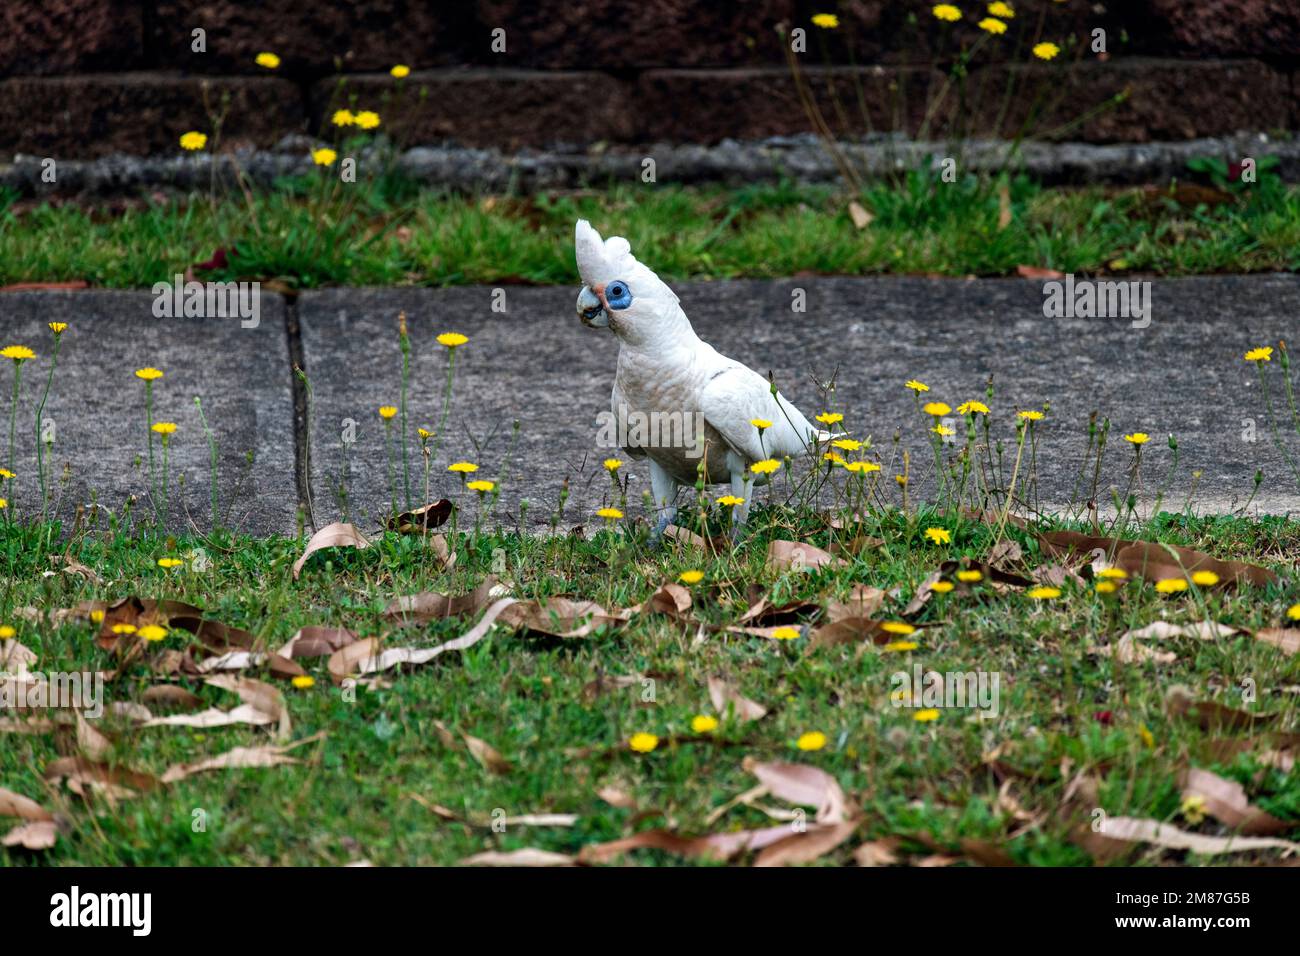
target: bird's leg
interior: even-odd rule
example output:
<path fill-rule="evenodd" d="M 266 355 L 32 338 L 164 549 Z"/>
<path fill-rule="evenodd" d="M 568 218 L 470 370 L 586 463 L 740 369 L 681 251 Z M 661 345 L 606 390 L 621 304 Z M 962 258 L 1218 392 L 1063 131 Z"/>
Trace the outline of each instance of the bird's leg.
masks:
<path fill-rule="evenodd" d="M 732 530 L 731 535 L 733 543 L 739 540 L 749 512 L 754 485 L 753 476 L 745 470 L 744 462 L 729 454 L 728 463 L 731 473 L 731 495 L 742 499 L 742 503 L 732 508 Z"/>
<path fill-rule="evenodd" d="M 651 461 L 650 466 L 652 493 L 655 506 L 659 513 L 659 518 L 649 537 L 650 546 L 656 546 L 661 542 L 664 531 L 675 518 L 677 510 L 674 504 L 679 486 L 676 480 L 656 462 Z"/>

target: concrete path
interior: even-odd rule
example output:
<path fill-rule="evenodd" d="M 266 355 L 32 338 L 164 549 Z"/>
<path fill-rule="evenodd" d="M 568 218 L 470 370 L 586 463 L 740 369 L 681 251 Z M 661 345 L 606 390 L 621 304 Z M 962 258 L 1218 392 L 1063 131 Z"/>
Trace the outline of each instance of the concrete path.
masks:
<path fill-rule="evenodd" d="M 266 293 L 258 329 L 244 329 L 236 319 L 156 319 L 150 293 L 14 293 L 0 297 L 0 338 L 33 346 L 43 359 L 24 370 L 17 500 L 34 500 L 32 420 L 48 363 L 48 320 L 70 323 L 46 416 L 57 421 L 56 467 L 71 469 L 62 508 L 94 495 L 114 511 L 128 495 L 145 495 L 143 386 L 131 372 L 150 363 L 168 372 L 157 386 L 157 417 L 177 421 L 171 471 L 185 474 L 185 488 L 171 521 L 208 525 L 208 453 L 192 398 L 199 394 L 220 446 L 221 505 L 232 523 L 252 532 L 292 531 L 310 476 L 315 520 L 321 525 L 340 516 L 339 489 L 346 483 L 351 518 L 372 526 L 390 502 L 388 454 L 392 452 L 399 505 L 406 503 L 395 427 L 387 445 L 378 407 L 399 404 L 398 312 L 406 311 L 413 341 L 408 450 L 413 504 L 423 497 L 424 471 L 414 430 L 439 421 L 447 353 L 433 338 L 452 329 L 471 338 L 457 353 L 453 408 L 431 475 L 430 497 L 463 497 L 466 517 L 478 506 L 445 467 L 453 459 L 479 462 L 479 477 L 502 480 L 496 518 L 511 527 L 525 498 L 528 527 L 549 525 L 565 478 L 571 494 L 559 527 L 592 523 L 609 485 L 599 462 L 614 451 L 597 445 L 597 414 L 607 409 L 618 343 L 608 333 L 584 329 L 573 314 L 577 285 L 551 288 L 343 289 L 304 293 L 290 304 Z M 811 415 L 825 407 L 816 382 L 837 378 L 832 405 L 857 435 L 868 434 L 889 461 L 896 428 L 913 459 L 917 493 L 925 494 L 933 468 L 922 421 L 903 382 L 916 377 L 933 387 L 926 397 L 951 404 L 985 397 L 986 381 L 995 377 L 994 420 L 1013 455 L 1009 411 L 1052 404 L 1039 429 L 1038 483 L 1043 503 L 1066 504 L 1082 457 L 1088 414 L 1095 409 L 1114 423 L 1102 488 L 1123 487 L 1132 452 L 1120 436 L 1139 429 L 1153 435 L 1143 454 L 1147 492 L 1162 482 L 1170 462 L 1167 434 L 1177 435 L 1181 459 L 1166 492 L 1166 506 L 1181 507 L 1197 469 L 1195 506 L 1210 511 L 1239 506 L 1249 496 L 1256 467 L 1266 474 L 1252 511 L 1300 512 L 1300 489 L 1271 441 L 1255 369 L 1240 358 L 1246 349 L 1300 334 L 1300 278 L 1282 275 L 1153 281 L 1150 327 L 1134 329 L 1128 319 L 1045 319 L 1041 281 L 817 278 L 684 284 L 676 290 L 702 338 L 762 372 L 773 369 L 784 391 Z M 305 365 L 310 383 L 309 428 L 294 419 L 293 360 Z M 631 462 L 630 512 L 638 515 L 647 466 Z M 1283 422 L 1292 455 L 1300 456 L 1300 437 Z M 791 311 L 801 289 L 806 311 Z M 12 381 L 3 368 L 0 391 Z"/>

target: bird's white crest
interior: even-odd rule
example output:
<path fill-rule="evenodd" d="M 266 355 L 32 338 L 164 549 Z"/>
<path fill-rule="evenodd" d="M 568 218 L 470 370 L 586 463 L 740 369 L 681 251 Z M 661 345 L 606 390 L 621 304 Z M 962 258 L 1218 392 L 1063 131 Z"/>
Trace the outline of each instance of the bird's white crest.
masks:
<path fill-rule="evenodd" d="M 628 283 L 638 296 L 667 298 L 676 303 L 677 297 L 655 272 L 637 260 L 631 251 L 629 242 L 621 236 L 613 236 L 604 240 L 588 221 L 579 219 L 575 228 L 575 253 L 578 270 L 583 283 L 590 287 L 620 279 Z"/>

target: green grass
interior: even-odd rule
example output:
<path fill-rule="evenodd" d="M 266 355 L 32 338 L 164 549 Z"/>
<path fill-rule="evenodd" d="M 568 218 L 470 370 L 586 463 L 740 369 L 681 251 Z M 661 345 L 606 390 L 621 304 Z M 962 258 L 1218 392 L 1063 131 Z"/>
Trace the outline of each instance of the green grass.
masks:
<path fill-rule="evenodd" d="M 417 539 L 388 534 L 369 550 L 318 553 L 295 583 L 289 571 L 304 542 L 288 538 L 199 540 L 101 534 L 79 537 L 69 552 L 110 583 L 53 574 L 40 528 L 0 524 L 0 551 L 9 570 L 0 593 L 0 620 L 18 624 L 18 639 L 38 654 L 37 671 L 109 669 L 115 659 L 94 645 L 92 624 L 36 625 L 19 618 L 17 608 L 58 609 L 89 598 L 176 598 L 201 606 L 210 618 L 247 629 L 274 649 L 307 624 L 336 624 L 399 645 L 432 645 L 467 631 L 473 616 L 396 630 L 379 615 L 390 598 L 427 589 L 466 591 L 505 553 L 503 582 L 518 598 L 577 594 L 612 608 L 635 604 L 688 567 L 705 570 L 689 624 L 647 614 L 587 638 L 561 640 L 495 630 L 480 644 L 405 673 L 389 672 L 391 686 L 343 699 L 320 659 L 304 661 L 317 683 L 309 690 L 285 689 L 297 739 L 323 731 L 327 738 L 298 752 L 303 765 L 202 774 L 117 805 L 46 790 L 41 768 L 76 747 L 68 734 L 0 735 L 0 783 L 64 814 L 69 826 L 52 851 L 0 851 L 0 862 L 121 865 L 337 864 L 364 858 L 378 864 L 446 864 L 487 848 L 534 846 L 564 852 L 657 825 L 692 834 L 773 825 L 758 809 L 737 806 L 710 827 L 708 813 L 755 783 L 743 759 L 804 761 L 832 773 L 864 815 L 857 835 L 822 860 L 845 864 L 862 838 L 901 837 L 904 856 L 914 862 L 935 851 L 959 855 L 962 838 L 989 841 L 1023 865 L 1084 865 L 1091 858 L 1070 839 L 1072 822 L 1061 810 L 1065 783 L 1080 770 L 1100 779 L 1099 804 L 1107 813 L 1151 817 L 1181 825 L 1178 771 L 1190 766 L 1210 768 L 1243 784 L 1253 803 L 1285 819 L 1300 819 L 1300 780 L 1259 764 L 1268 734 L 1204 730 L 1170 713 L 1164 701 L 1171 686 L 1239 708 L 1242 681 L 1254 680 L 1260 699 L 1248 709 L 1276 714 L 1275 730 L 1296 730 L 1300 661 L 1248 636 L 1161 642 L 1179 656 L 1173 664 L 1120 664 L 1086 650 L 1152 620 L 1193 621 L 1206 616 L 1241 627 L 1275 626 L 1300 595 L 1294 579 L 1264 589 L 1162 597 L 1134 581 L 1114 600 L 1071 585 L 1057 602 L 1032 602 L 1021 592 L 935 595 L 916 618 L 918 650 L 895 654 L 869 644 L 810 650 L 805 639 L 784 642 L 705 629 L 737 621 L 757 586 L 776 604 L 803 597 L 820 607 L 859 581 L 891 591 L 879 618 L 898 618 L 919 583 L 943 557 L 987 554 L 993 531 L 984 524 L 942 522 L 954 530 L 952 545 L 937 549 L 922 534 L 936 514 L 874 513 L 863 530 L 885 542 L 838 569 L 780 573 L 765 566 L 766 540 L 775 537 L 831 545 L 824 521 L 807 512 L 760 508 L 740 549 L 717 556 L 644 547 L 643 530 L 602 531 L 595 539 L 519 537 L 501 530 L 460 541 L 456 576 L 429 574 Z M 928 725 L 889 705 L 890 674 L 915 662 L 939 671 L 997 671 L 1002 679 L 1001 715 L 989 721 L 952 709 Z M 1300 523 L 1163 515 L 1144 529 L 1145 536 L 1278 567 L 1300 547 Z M 158 775 L 171 764 L 271 741 L 266 731 L 237 727 L 199 731 L 109 724 L 114 762 Z M 640 757 L 625 746 L 632 732 L 689 736 L 692 716 L 711 712 L 705 681 L 720 673 L 773 712 L 743 727 L 726 718 L 713 738 L 670 745 Z M 513 828 L 504 833 L 440 819 L 423 804 L 438 804 L 476 822 L 494 813 L 576 813 L 576 827 Z M 515 765 L 509 774 L 491 774 L 464 749 L 442 743 L 433 721 L 486 740 Z M 1137 846 L 1129 862 L 1238 863 L 1276 859 L 1276 851 L 1207 858 Z M 645 703 L 641 684 L 586 698 L 583 688 L 602 675 L 655 674 L 655 700 Z M 997 746 L 1029 825 L 1009 820 L 998 777 L 981 756 Z M 108 690 L 108 700 L 136 700 L 157 678 L 137 661 Z M 211 569 L 165 572 L 155 561 L 200 545 L 213 557 Z M 609 785 L 634 796 L 639 810 L 615 809 L 596 795 Z M 1212 749 L 1225 737 L 1251 741 L 1239 757 L 1225 760 Z M 804 753 L 793 741 L 814 729 L 828 736 L 825 749 Z M 234 696 L 187 681 L 208 704 L 232 707 Z M 1031 567 L 1046 563 L 1030 534 L 1014 529 Z M 682 862 L 662 852 L 641 850 L 626 859 L 643 864 Z M 207 812 L 207 831 L 193 833 L 191 821 L 197 808 Z M 149 652 L 182 646 L 177 632 Z M 1193 830 L 1224 832 L 1210 819 Z"/>
<path fill-rule="evenodd" d="M 1024 178 L 993 180 L 969 177 L 949 185 L 915 172 L 899 182 L 874 184 L 859 200 L 876 218 L 865 230 L 855 228 L 847 211 L 849 197 L 834 189 L 777 184 L 736 189 L 622 185 L 585 193 L 545 193 L 529 197 L 470 197 L 433 194 L 390 179 L 326 197 L 308 181 L 294 180 L 255 196 L 251 207 L 241 198 L 211 203 L 204 197 L 158 203 L 138 201 L 110 209 L 21 204 L 0 196 L 0 284 L 84 280 L 97 287 L 147 288 L 211 257 L 216 248 L 234 249 L 230 268 L 209 277 L 277 279 L 296 289 L 330 285 L 442 285 L 497 282 L 568 283 L 573 279 L 572 227 L 576 217 L 589 217 L 602 232 L 634 236 L 638 254 L 668 281 L 817 274 L 1009 275 L 1023 265 L 1080 273 L 1177 275 L 1288 270 L 1300 268 L 1300 188 L 1284 186 L 1271 173 L 1247 190 L 1044 189 Z M 1005 186 L 1011 220 L 1000 228 L 1001 187 Z"/>

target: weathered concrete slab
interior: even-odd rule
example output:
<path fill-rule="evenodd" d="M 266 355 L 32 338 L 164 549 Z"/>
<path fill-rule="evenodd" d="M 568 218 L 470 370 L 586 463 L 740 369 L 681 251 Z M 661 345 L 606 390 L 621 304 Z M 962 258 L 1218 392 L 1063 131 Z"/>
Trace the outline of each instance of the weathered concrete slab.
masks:
<path fill-rule="evenodd" d="M 1245 502 L 1258 466 L 1267 476 L 1255 505 L 1272 512 L 1300 509 L 1300 491 L 1272 444 L 1254 369 L 1240 358 L 1245 349 L 1293 336 L 1300 310 L 1300 280 L 1291 276 L 1155 280 L 1150 327 L 1135 330 L 1127 319 L 1047 319 L 1041 282 L 1025 280 L 806 279 L 685 284 L 676 290 L 702 338 L 762 372 L 773 369 L 784 391 L 810 415 L 823 408 L 816 383 L 836 376 L 835 408 L 857 434 L 870 434 L 889 461 L 896 428 L 911 455 L 919 492 L 934 471 L 923 425 L 903 381 L 915 377 L 932 385 L 927 397 L 951 404 L 983 396 L 989 375 L 995 378 L 997 426 L 1014 456 L 1010 410 L 1052 406 L 1039 428 L 1039 491 L 1043 503 L 1066 504 L 1083 454 L 1088 413 L 1096 410 L 1112 419 L 1111 446 L 1100 488 L 1125 487 L 1132 451 L 1120 436 L 1142 430 L 1153 436 L 1144 453 L 1143 485 L 1149 499 L 1169 469 L 1168 433 L 1178 435 L 1181 458 L 1166 490 L 1166 507 L 1180 507 L 1199 469 L 1194 505 L 1214 511 Z M 349 488 L 355 516 L 382 512 L 390 499 L 379 405 L 397 404 L 400 361 L 396 315 L 407 311 L 414 347 L 409 429 L 437 422 L 447 353 L 433 341 L 439 331 L 460 330 L 472 340 L 459 351 L 451 423 L 433 470 L 431 497 L 455 496 L 460 480 L 444 471 L 449 460 L 479 461 L 490 479 L 508 462 L 498 517 L 517 515 L 519 498 L 529 499 L 528 524 L 547 525 L 566 477 L 572 492 L 562 525 L 589 524 L 609 485 L 599 463 L 611 450 L 597 446 L 597 414 L 607 409 L 617 347 L 611 335 L 582 328 L 573 312 L 577 284 L 563 288 L 506 287 L 504 312 L 492 312 L 493 290 L 481 287 L 440 290 L 336 290 L 306 293 L 298 301 L 304 353 L 314 390 L 313 467 L 318 522 L 338 513 L 329 488 L 343 472 L 342 432 L 355 422 Z M 632 514 L 649 482 L 646 465 L 630 463 Z M 412 439 L 412 498 L 422 498 L 422 464 Z M 791 311 L 794 290 L 806 292 L 806 312 Z M 512 421 L 521 422 L 517 446 L 510 448 Z"/>
<path fill-rule="evenodd" d="M 137 368 L 154 365 L 166 374 L 154 384 L 154 420 L 176 422 L 178 429 L 171 439 L 169 526 L 208 528 L 211 522 L 209 449 L 193 399 L 198 395 L 219 447 L 219 507 L 225 525 L 257 533 L 293 530 L 295 519 L 293 405 L 283 303 L 278 295 L 262 294 L 259 326 L 245 329 L 238 318 L 155 318 L 150 292 L 83 291 L 79 292 L 19 292 L 0 294 L 0 345 L 25 344 L 38 354 L 23 369 L 17 436 L 17 486 L 9 496 L 25 517 L 38 507 L 34 416 L 50 367 L 52 337 L 47 322 L 67 322 L 44 420 L 53 423 L 55 442 L 45 464 L 59 515 L 69 519 L 77 504 L 95 502 L 117 515 L 131 496 L 139 498 L 131 508 L 137 516 L 152 515 L 147 464 L 144 383 L 133 375 Z M 2 360 L 0 370 L 5 428 L 1 454 L 7 459 L 7 435 L 13 364 Z M 160 448 L 155 440 L 156 465 L 161 468 Z"/>

